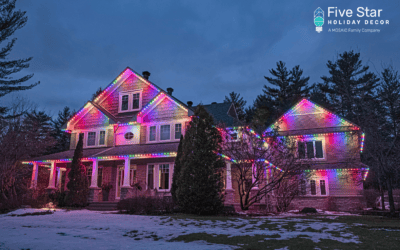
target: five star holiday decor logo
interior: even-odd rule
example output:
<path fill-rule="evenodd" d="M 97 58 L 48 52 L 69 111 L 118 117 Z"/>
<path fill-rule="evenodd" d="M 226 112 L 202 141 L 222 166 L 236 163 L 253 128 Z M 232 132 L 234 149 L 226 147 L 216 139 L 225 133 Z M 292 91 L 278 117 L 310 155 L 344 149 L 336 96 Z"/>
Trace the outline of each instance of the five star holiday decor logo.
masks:
<path fill-rule="evenodd" d="M 323 29 L 322 28 L 322 26 L 324 23 L 324 12 L 319 6 L 314 12 L 314 23 L 316 26 L 316 30 L 319 34 Z"/>

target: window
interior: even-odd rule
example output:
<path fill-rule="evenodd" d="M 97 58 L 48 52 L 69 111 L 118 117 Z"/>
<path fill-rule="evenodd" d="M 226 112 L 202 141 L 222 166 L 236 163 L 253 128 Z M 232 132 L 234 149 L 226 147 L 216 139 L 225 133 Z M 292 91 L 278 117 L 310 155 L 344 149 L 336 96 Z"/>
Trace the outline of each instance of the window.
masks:
<path fill-rule="evenodd" d="M 136 165 L 131 165 L 130 168 L 130 184 L 131 186 L 135 184 L 137 181 L 136 177 L 137 167 Z"/>
<path fill-rule="evenodd" d="M 162 164 L 160 165 L 159 166 L 159 189 L 161 190 L 165 190 L 169 189 L 169 164 Z"/>
<path fill-rule="evenodd" d="M 100 131 L 99 135 L 100 135 L 99 141 L 99 145 L 105 145 L 105 131 Z"/>
<path fill-rule="evenodd" d="M 95 138 L 96 136 L 96 132 L 88 132 L 87 146 L 95 146 L 95 142 L 96 142 Z"/>
<path fill-rule="evenodd" d="M 98 187 L 101 187 L 102 185 L 103 169 L 102 167 L 98 167 L 98 179 L 97 183 Z"/>
<path fill-rule="evenodd" d="M 124 136 L 126 140 L 132 140 L 134 136 L 135 135 L 131 132 L 129 132 L 124 135 Z"/>
<path fill-rule="evenodd" d="M 315 180 L 311 180 L 310 183 L 311 191 L 311 195 L 316 195 L 316 181 Z"/>
<path fill-rule="evenodd" d="M 140 110 L 141 106 L 141 91 L 135 91 L 137 92 L 125 93 L 121 93 L 119 97 L 119 112 L 124 112 L 135 111 Z"/>
<path fill-rule="evenodd" d="M 140 93 L 135 93 L 137 94 L 133 94 L 132 97 L 132 109 L 139 109 L 140 95 Z"/>
<path fill-rule="evenodd" d="M 300 180 L 300 194 L 302 195 L 306 195 L 306 181 L 304 180 Z"/>
<path fill-rule="evenodd" d="M 320 180 L 320 185 L 321 195 L 326 195 L 326 193 L 325 180 Z"/>
<path fill-rule="evenodd" d="M 152 126 L 150 127 L 149 136 L 149 141 L 156 141 L 156 126 Z"/>
<path fill-rule="evenodd" d="M 181 138 L 182 130 L 182 126 L 179 122 L 179 124 L 175 124 L 175 139 L 179 139 Z"/>
<path fill-rule="evenodd" d="M 124 111 L 128 110 L 128 104 L 129 100 L 128 102 L 129 97 L 128 95 L 124 95 L 122 96 L 121 105 L 121 111 Z"/>
<path fill-rule="evenodd" d="M 319 159 L 324 158 L 322 141 L 309 141 L 305 142 L 298 142 L 298 157 L 301 159 L 305 159 L 306 157 L 309 159 Z"/>
<path fill-rule="evenodd" d="M 160 140 L 170 140 L 170 125 L 161 125 L 160 128 Z"/>
<path fill-rule="evenodd" d="M 91 167 L 87 167 L 86 169 L 86 173 L 88 182 L 88 187 L 92 186 L 91 185 L 92 175 L 92 169 Z"/>
<path fill-rule="evenodd" d="M 154 165 L 150 165 L 148 166 L 147 181 L 147 185 L 148 189 L 154 189 Z"/>

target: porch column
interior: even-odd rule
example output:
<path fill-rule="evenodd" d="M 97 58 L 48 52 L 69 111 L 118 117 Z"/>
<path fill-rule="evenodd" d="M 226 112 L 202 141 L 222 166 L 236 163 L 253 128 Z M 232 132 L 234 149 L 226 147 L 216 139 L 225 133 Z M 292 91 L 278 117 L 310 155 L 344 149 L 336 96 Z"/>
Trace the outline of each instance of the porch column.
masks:
<path fill-rule="evenodd" d="M 62 170 L 61 168 L 57 168 L 57 188 L 61 190 L 62 180 Z"/>
<path fill-rule="evenodd" d="M 36 189 L 37 187 L 38 171 L 39 167 L 37 162 L 34 162 L 33 165 L 32 176 L 31 180 L 31 184 L 30 188 L 32 189 Z"/>
<path fill-rule="evenodd" d="M 123 185 L 122 187 L 123 187 L 127 188 L 126 187 L 130 188 L 131 187 L 130 184 L 130 158 L 129 157 L 125 158 L 124 174 L 124 178 Z"/>
<path fill-rule="evenodd" d="M 92 163 L 92 169 L 91 184 L 90 188 L 97 188 L 98 186 L 98 160 L 96 159 L 94 159 Z"/>
<path fill-rule="evenodd" d="M 231 166 L 231 162 L 226 162 L 226 190 L 232 190 L 232 181 Z"/>
<path fill-rule="evenodd" d="M 51 161 L 50 175 L 48 188 L 46 189 L 54 189 L 57 187 L 55 187 L 56 171 L 56 166 L 55 161 Z"/>

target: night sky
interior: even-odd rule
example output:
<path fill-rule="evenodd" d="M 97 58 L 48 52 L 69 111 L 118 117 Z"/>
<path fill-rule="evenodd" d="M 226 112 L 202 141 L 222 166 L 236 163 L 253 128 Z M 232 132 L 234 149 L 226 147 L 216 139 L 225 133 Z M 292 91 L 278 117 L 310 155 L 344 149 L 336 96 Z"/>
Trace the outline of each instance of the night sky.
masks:
<path fill-rule="evenodd" d="M 30 68 L 24 70 L 24 74 L 35 73 L 30 82 L 42 82 L 35 88 L 0 98 L 0 106 L 18 96 L 23 97 L 37 104 L 39 108 L 56 115 L 65 105 L 78 110 L 99 87 L 105 88 L 128 66 L 140 74 L 144 71 L 151 72 L 150 80 L 163 89 L 174 87 L 173 95 L 184 102 L 193 101 L 195 105 L 199 103 L 221 102 L 230 91 L 239 92 L 251 104 L 267 82 L 264 78 L 280 59 L 290 68 L 299 64 L 304 70 L 304 74 L 311 77 L 310 83 L 321 82 L 320 76 L 329 74 L 325 62 L 335 59 L 337 53 L 352 49 L 361 53 L 363 62 L 367 63 L 372 71 L 379 72 L 384 64 L 392 63 L 395 68 L 400 69 L 399 45 L 399 1 L 329 1 L 288 1 L 165 1 L 103 0 L 91 1 L 17 0 L 17 9 L 27 10 L 28 24 L 14 34 L 18 39 L 9 59 L 33 57 Z M 339 20 L 390 20 L 389 25 L 326 25 L 328 20 Z M 327 17 L 328 6 L 354 10 L 352 18 Z M 325 11 L 325 22 L 322 33 L 315 32 L 314 10 L 320 7 Z M 356 17 L 357 6 L 372 9 L 382 9 L 381 16 L 376 18 Z M 380 33 L 327 32 L 329 28 L 380 29 Z"/>

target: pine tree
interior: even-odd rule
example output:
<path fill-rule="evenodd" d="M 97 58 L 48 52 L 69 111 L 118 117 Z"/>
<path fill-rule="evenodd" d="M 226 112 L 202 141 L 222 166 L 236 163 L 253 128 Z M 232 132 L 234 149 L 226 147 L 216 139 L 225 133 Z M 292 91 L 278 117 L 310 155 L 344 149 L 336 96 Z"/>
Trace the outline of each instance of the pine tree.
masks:
<path fill-rule="evenodd" d="M 98 95 L 102 93 L 103 91 L 103 90 L 100 86 L 99 89 L 95 90 L 97 91 L 92 95 L 91 101 L 94 101 Z"/>
<path fill-rule="evenodd" d="M 179 178 L 181 174 L 182 162 L 182 155 L 183 151 L 182 148 L 183 140 L 183 136 L 181 135 L 180 141 L 177 152 L 177 155 L 175 159 L 174 169 L 173 176 L 172 184 L 171 188 L 171 192 L 172 198 L 176 205 L 177 203 L 178 205 L 177 194 L 177 190 L 179 186 Z"/>
<path fill-rule="evenodd" d="M 254 123 L 264 123 L 268 124 L 274 121 L 302 98 L 309 97 L 309 93 L 313 86 L 308 86 L 309 77 L 303 77 L 303 71 L 298 64 L 289 71 L 283 61 L 278 61 L 276 69 L 270 69 L 269 71 L 272 77 L 265 76 L 265 79 L 273 86 L 271 87 L 264 85 L 263 90 L 263 94 L 259 95 L 254 103 L 255 109 L 255 117 L 258 121 Z"/>
<path fill-rule="evenodd" d="M 234 103 L 234 104 L 239 120 L 244 120 L 245 116 L 245 106 L 247 102 L 241 97 L 239 93 L 232 92 L 228 95 L 230 96 L 225 96 L 224 104 L 225 103 Z"/>
<path fill-rule="evenodd" d="M 68 174 L 69 181 L 67 187 L 69 191 L 66 200 L 66 204 L 69 206 L 79 207 L 83 207 L 87 205 L 88 191 L 89 191 L 88 186 L 88 180 L 86 176 L 86 167 L 82 164 L 81 159 L 83 156 L 83 136 L 79 136 L 79 140 L 76 148 L 74 154 L 70 170 Z"/>
<path fill-rule="evenodd" d="M 25 86 L 19 86 L 23 83 L 29 80 L 34 75 L 32 74 L 15 79 L 9 75 L 20 72 L 22 69 L 30 67 L 28 62 L 32 59 L 32 57 L 24 59 L 10 60 L 6 59 L 15 44 L 17 39 L 13 37 L 0 51 L 0 97 L 4 96 L 12 92 L 31 89 L 39 83 L 39 82 Z M 26 12 L 19 10 L 15 12 L 15 4 L 16 0 L 2 0 L 0 3 L 0 44 L 6 41 L 13 35 L 15 31 L 24 27 L 27 21 Z M 0 106 L 0 116 L 6 113 L 8 109 Z"/>
<path fill-rule="evenodd" d="M 64 107 L 64 109 L 58 113 L 58 115 L 57 119 L 52 122 L 53 124 L 53 137 L 56 139 L 57 143 L 54 147 L 52 151 L 52 153 L 60 152 L 65 151 L 69 149 L 70 139 L 70 134 L 66 133 L 62 130 L 62 128 L 68 121 L 72 116 L 72 112 L 71 112 L 69 107 Z"/>
<path fill-rule="evenodd" d="M 330 102 L 334 112 L 352 121 L 359 122 L 359 118 L 363 115 L 360 112 L 363 108 L 359 106 L 366 102 L 370 99 L 373 98 L 375 89 L 379 80 L 374 73 L 368 72 L 369 66 L 363 66 L 360 57 L 360 53 L 356 53 L 351 51 L 339 55 L 335 62 L 328 61 L 327 66 L 329 70 L 330 76 L 324 76 L 320 78 L 325 82 L 321 87 L 322 92 L 327 94 L 328 100 Z"/>
<path fill-rule="evenodd" d="M 221 211 L 223 207 L 222 196 L 222 180 L 221 173 L 224 163 L 217 154 L 220 150 L 220 144 L 222 141 L 221 135 L 214 125 L 213 118 L 207 112 L 203 106 L 201 104 L 196 108 L 194 116 L 184 137 L 182 149 L 183 147 L 181 166 L 177 196 L 178 204 L 184 212 L 189 213 L 202 215 L 209 214 L 215 214 Z"/>

